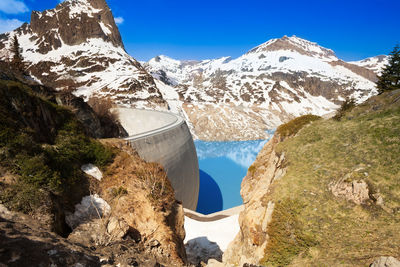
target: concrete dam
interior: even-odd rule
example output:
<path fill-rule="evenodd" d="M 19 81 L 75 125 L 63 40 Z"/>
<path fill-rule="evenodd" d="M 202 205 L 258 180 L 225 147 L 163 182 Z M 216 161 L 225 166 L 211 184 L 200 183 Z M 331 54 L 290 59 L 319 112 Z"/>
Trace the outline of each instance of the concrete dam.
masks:
<path fill-rule="evenodd" d="M 172 185 L 175 191 L 175 197 L 183 203 L 184 208 L 192 210 L 196 210 L 199 192 L 199 168 L 196 150 L 191 134 L 185 120 L 181 117 L 171 113 L 157 111 L 123 108 L 117 108 L 122 126 L 128 131 L 129 137 L 125 138 L 144 160 L 159 163 L 163 166 Z"/>

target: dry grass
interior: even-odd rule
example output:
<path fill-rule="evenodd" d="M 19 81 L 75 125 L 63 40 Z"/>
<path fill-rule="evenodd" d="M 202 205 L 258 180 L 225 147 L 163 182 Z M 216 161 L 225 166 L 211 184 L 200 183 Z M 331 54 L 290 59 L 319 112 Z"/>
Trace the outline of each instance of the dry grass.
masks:
<path fill-rule="evenodd" d="M 277 205 L 273 215 L 281 224 L 294 219 L 300 227 L 295 228 L 300 234 L 289 234 L 278 227 L 270 227 L 268 232 L 271 239 L 263 264 L 282 267 L 282 258 L 289 258 L 292 266 L 368 266 L 377 256 L 388 255 L 400 258 L 400 102 L 393 106 L 393 99 L 400 98 L 400 92 L 391 98 L 385 95 L 386 99 L 375 99 L 374 103 L 380 104 L 380 109 L 371 108 L 370 103 L 354 109 L 339 122 L 332 120 L 316 122 L 304 129 L 295 137 L 287 140 L 279 145 L 278 152 L 284 151 L 289 164 L 286 175 L 272 186 L 271 194 L 266 197 L 276 203 L 293 203 L 284 210 Z M 336 198 L 329 190 L 329 183 L 336 181 L 348 174 L 366 180 L 369 185 L 382 196 L 388 212 L 376 205 L 372 200 L 360 206 L 342 199 Z M 309 242 L 307 246 L 295 240 L 305 234 Z M 290 247 L 284 246 L 291 243 Z"/>
<path fill-rule="evenodd" d="M 288 137 L 296 135 L 305 125 L 309 124 L 314 121 L 321 119 L 321 117 L 320 116 L 312 115 L 305 115 L 298 117 L 286 123 L 281 125 L 277 128 L 276 132 L 282 139 Z"/>
<path fill-rule="evenodd" d="M 111 99 L 107 98 L 105 98 L 91 97 L 88 101 L 88 103 L 92 108 L 96 114 L 100 117 L 114 117 L 116 118 L 114 114 L 110 111 L 113 107 L 113 103 Z"/>
<path fill-rule="evenodd" d="M 88 103 L 96 114 L 104 131 L 105 131 L 104 136 L 106 138 L 117 137 L 116 132 L 118 132 L 118 125 L 120 125 L 117 112 L 112 110 L 114 106 L 113 101 L 109 98 L 91 97 L 88 101 Z"/>
<path fill-rule="evenodd" d="M 133 192 L 129 192 L 124 185 L 133 183 L 136 189 L 146 193 L 148 199 L 152 202 L 155 207 L 159 207 L 168 202 L 172 204 L 174 201 L 174 191 L 165 171 L 160 164 L 154 163 L 149 163 L 140 158 L 138 154 L 131 148 L 125 145 L 121 145 L 122 141 L 115 139 L 110 139 L 102 142 L 109 145 L 114 144 L 118 144 L 120 152 L 116 156 L 114 161 L 107 169 L 105 175 L 106 177 L 102 183 L 102 188 L 113 188 L 110 193 L 113 197 L 128 195 Z M 118 181 L 119 186 L 118 187 L 116 181 Z"/>

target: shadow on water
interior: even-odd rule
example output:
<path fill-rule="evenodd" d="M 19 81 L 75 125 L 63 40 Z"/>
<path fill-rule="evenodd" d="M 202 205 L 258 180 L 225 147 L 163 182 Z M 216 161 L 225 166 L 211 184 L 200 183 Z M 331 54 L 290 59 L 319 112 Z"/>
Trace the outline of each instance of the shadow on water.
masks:
<path fill-rule="evenodd" d="M 196 211 L 203 214 L 209 214 L 214 212 L 221 211 L 223 207 L 223 203 L 222 194 L 220 189 L 218 185 L 212 177 L 207 173 L 200 169 L 200 183 L 199 196 L 198 203 Z"/>

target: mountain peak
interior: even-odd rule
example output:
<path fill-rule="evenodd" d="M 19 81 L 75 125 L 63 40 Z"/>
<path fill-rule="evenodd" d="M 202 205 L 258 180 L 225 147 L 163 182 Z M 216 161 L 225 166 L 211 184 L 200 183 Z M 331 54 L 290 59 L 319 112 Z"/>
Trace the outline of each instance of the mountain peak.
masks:
<path fill-rule="evenodd" d="M 68 45 L 78 45 L 85 42 L 89 39 L 98 38 L 111 43 L 116 47 L 123 47 L 122 40 L 110 9 L 104 0 L 66 0 L 53 9 L 46 10 L 42 12 L 37 11 L 33 11 L 31 15 L 31 20 L 30 27 L 32 34 L 38 36 L 39 52 L 43 54 L 62 46 L 62 42 Z"/>
<path fill-rule="evenodd" d="M 300 54 L 319 58 L 331 61 L 332 60 L 338 60 L 334 52 L 330 49 L 325 48 L 321 46 L 314 42 L 309 41 L 301 38 L 294 35 L 290 37 L 284 36 L 280 38 L 272 39 L 254 48 L 248 52 L 248 54 L 255 53 L 275 51 L 284 50 L 289 50 L 294 51 Z"/>
<path fill-rule="evenodd" d="M 112 99 L 115 103 L 140 107 L 151 107 L 157 105 L 164 108 L 165 102 L 153 79 L 140 64 L 125 51 L 120 34 L 113 17 L 112 13 L 105 0 L 68 0 L 58 4 L 55 8 L 40 12 L 32 11 L 30 24 L 25 24 L 12 32 L 0 34 L 0 60 L 9 61 L 13 59 L 12 46 L 12 37 L 17 36 L 21 50 L 21 56 L 27 64 L 26 72 L 34 79 L 47 86 L 62 90 L 68 90 L 77 96 L 81 96 L 87 99 L 94 96 L 102 98 L 106 97 Z"/>
<path fill-rule="evenodd" d="M 68 6 L 74 8 L 74 12 L 79 14 L 80 13 L 85 13 L 92 12 L 97 13 L 101 11 L 102 10 L 110 10 L 105 0 L 66 0 L 62 2 L 56 7 L 56 9 L 62 7 Z"/>

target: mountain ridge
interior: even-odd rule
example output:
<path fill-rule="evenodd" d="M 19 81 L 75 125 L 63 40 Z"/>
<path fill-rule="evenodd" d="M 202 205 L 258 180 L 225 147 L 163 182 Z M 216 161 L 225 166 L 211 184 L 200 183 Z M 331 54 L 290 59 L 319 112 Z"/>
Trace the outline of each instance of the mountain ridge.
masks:
<path fill-rule="evenodd" d="M 0 35 L 0 59 L 11 61 L 11 40 L 15 34 L 20 41 L 23 57 L 27 64 L 27 71 L 35 79 L 42 83 L 60 90 L 72 91 L 76 96 L 81 96 L 87 100 L 91 97 L 109 98 L 118 106 L 170 110 L 183 116 L 188 121 L 194 136 L 204 140 L 243 140 L 268 138 L 265 130 L 275 128 L 280 124 L 298 116 L 310 113 L 323 115 L 334 111 L 345 98 L 351 97 L 361 102 L 377 93 L 375 86 L 376 75 L 381 65 L 375 67 L 370 64 L 340 61 L 332 50 L 295 36 L 272 39 L 252 49 L 238 58 L 226 57 L 199 61 L 193 60 L 176 60 L 163 56 L 158 56 L 145 63 L 140 63 L 126 53 L 119 31 L 105 0 L 68 0 L 51 9 L 41 12 L 33 11 L 31 24 L 25 24 L 13 32 Z"/>
<path fill-rule="evenodd" d="M 286 50 L 290 50 L 292 49 L 300 53 L 308 55 L 313 55 L 313 56 L 317 55 L 322 58 L 329 60 L 338 60 L 338 59 L 333 50 L 323 47 L 314 42 L 309 41 L 298 37 L 294 35 L 290 37 L 285 35 L 281 38 L 274 38 L 252 49 L 245 54 L 267 51 Z"/>
<path fill-rule="evenodd" d="M 152 76 L 178 92 L 182 109 L 193 125 L 193 130 L 200 139 L 213 140 L 224 140 L 257 139 L 267 137 L 263 130 L 274 128 L 280 124 L 298 116 L 310 113 L 323 115 L 334 111 L 344 99 L 351 97 L 360 103 L 377 93 L 375 88 L 376 72 L 359 64 L 354 64 L 339 59 L 332 50 L 322 47 L 315 43 L 294 36 L 290 37 L 285 36 L 281 38 L 272 39 L 250 50 L 246 53 L 236 58 L 226 57 L 197 61 L 182 61 L 173 59 L 166 56 L 158 56 L 142 64 Z M 230 126 L 229 133 L 221 133 L 219 129 Z M 245 133 L 247 129 L 254 134 Z M 207 116 L 208 122 L 203 118 Z M 209 130 L 209 134 L 203 133 Z"/>

